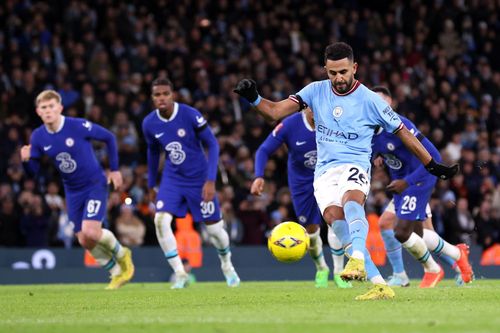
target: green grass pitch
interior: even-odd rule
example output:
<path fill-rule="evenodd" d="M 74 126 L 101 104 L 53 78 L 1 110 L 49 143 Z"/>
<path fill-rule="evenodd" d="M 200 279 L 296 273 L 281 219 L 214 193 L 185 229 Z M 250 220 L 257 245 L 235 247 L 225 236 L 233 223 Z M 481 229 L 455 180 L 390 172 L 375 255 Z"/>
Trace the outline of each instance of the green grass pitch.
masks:
<path fill-rule="evenodd" d="M 315 289 L 312 281 L 286 282 L 243 282 L 239 288 L 230 289 L 223 283 L 197 283 L 184 290 L 170 290 L 168 283 L 132 283 L 116 291 L 105 291 L 103 284 L 0 286 L 0 332 L 94 333 L 101 332 L 119 333 L 124 332 L 253 332 L 305 332 L 309 333 L 330 332 L 354 333 L 385 332 L 409 333 L 414 332 L 500 332 L 500 280 L 478 280 L 465 287 L 456 287 L 453 281 L 443 281 L 436 289 L 421 290 L 417 288 L 418 281 L 412 281 L 412 287 L 396 289 L 396 299 L 388 301 L 355 302 L 354 297 L 366 291 L 370 285 L 357 283 L 351 290 L 341 290 L 334 287 L 332 282 L 328 289 Z"/>

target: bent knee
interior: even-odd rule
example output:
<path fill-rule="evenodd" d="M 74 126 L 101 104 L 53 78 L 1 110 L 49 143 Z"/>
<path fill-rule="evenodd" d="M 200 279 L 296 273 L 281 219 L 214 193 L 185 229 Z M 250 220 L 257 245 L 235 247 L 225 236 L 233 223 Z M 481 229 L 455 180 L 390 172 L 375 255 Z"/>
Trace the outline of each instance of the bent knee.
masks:
<path fill-rule="evenodd" d="M 344 215 L 343 208 L 338 206 L 332 205 L 331 205 L 324 210 L 323 215 L 324 220 L 330 225 L 331 225 L 333 221 L 338 220 L 342 220 L 344 219 Z"/>
<path fill-rule="evenodd" d="M 395 237 L 400 243 L 404 243 L 405 242 L 409 239 L 412 232 L 411 229 L 405 228 L 400 228 L 396 227 L 394 231 L 395 231 Z"/>
<path fill-rule="evenodd" d="M 387 213 L 383 213 L 381 217 L 379 219 L 378 223 L 381 230 L 391 230 L 395 228 L 396 216 L 393 214 Z"/>

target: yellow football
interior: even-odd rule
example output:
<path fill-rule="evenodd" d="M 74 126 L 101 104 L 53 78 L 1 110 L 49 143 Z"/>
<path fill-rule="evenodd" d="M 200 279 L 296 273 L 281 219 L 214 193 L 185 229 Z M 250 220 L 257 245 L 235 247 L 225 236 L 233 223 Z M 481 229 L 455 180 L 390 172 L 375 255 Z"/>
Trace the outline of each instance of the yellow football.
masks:
<path fill-rule="evenodd" d="M 271 253 L 278 261 L 288 263 L 295 262 L 303 258 L 309 248 L 310 240 L 308 233 L 304 227 L 297 223 L 288 221 L 279 224 L 273 229 L 268 240 L 268 248 Z"/>

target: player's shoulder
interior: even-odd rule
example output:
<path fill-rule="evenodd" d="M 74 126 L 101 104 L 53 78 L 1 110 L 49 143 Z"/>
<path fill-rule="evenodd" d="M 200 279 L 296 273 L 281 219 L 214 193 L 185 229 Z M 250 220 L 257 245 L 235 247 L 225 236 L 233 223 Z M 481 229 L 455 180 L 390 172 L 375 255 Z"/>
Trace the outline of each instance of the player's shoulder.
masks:
<path fill-rule="evenodd" d="M 178 103 L 178 112 L 182 114 L 190 117 L 193 118 L 201 115 L 201 112 L 197 109 L 187 104 L 182 103 Z"/>
<path fill-rule="evenodd" d="M 142 121 L 143 124 L 145 124 L 155 119 L 153 118 L 157 116 L 156 115 L 157 110 L 155 110 L 157 109 L 153 110 L 146 115 Z"/>
<path fill-rule="evenodd" d="M 71 117 L 65 116 L 64 119 L 64 124 L 67 125 L 72 126 L 77 125 L 81 126 L 85 123 L 92 123 L 88 120 L 83 118 L 75 117 Z"/>
<path fill-rule="evenodd" d="M 65 117 L 64 120 L 64 125 L 63 129 L 67 130 L 76 131 L 91 131 L 94 124 L 90 121 L 86 119 L 82 118 L 74 117 Z"/>
<path fill-rule="evenodd" d="M 363 84 L 362 83 L 358 86 L 357 91 L 357 92 L 365 96 L 367 96 L 366 97 L 365 101 L 373 103 L 374 102 L 382 102 L 383 100 L 383 98 L 379 96 L 376 92 L 373 91 Z"/>
<path fill-rule="evenodd" d="M 178 103 L 178 116 L 180 115 L 181 118 L 186 119 L 197 128 L 203 128 L 206 126 L 207 122 L 199 110 L 189 105 L 181 103 Z"/>
<path fill-rule="evenodd" d="M 298 125 L 303 121 L 303 117 L 302 112 L 297 112 L 285 118 L 282 122 L 285 128 L 293 128 Z"/>
<path fill-rule="evenodd" d="M 329 79 L 325 79 L 325 80 L 314 81 L 308 84 L 306 87 L 309 87 L 313 89 L 322 89 L 326 88 L 328 89 L 331 85 L 331 83 Z"/>
<path fill-rule="evenodd" d="M 43 134 L 46 129 L 45 130 L 45 125 L 42 124 L 33 130 L 31 136 L 33 140 L 34 136 L 36 138 Z"/>

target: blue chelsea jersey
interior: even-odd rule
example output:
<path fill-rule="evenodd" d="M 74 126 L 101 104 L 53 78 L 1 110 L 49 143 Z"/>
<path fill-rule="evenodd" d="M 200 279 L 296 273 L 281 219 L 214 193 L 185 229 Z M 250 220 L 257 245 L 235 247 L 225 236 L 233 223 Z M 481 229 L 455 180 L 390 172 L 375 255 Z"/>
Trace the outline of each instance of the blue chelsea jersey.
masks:
<path fill-rule="evenodd" d="M 58 170 L 62 178 L 64 186 L 69 189 L 80 189 L 99 182 L 106 182 L 105 174 L 95 155 L 92 145 L 91 140 L 108 141 L 113 141 L 115 147 L 114 137 L 112 133 L 98 125 L 94 124 L 89 121 L 80 118 L 62 117 L 60 128 L 54 132 L 50 132 L 44 124 L 33 131 L 31 138 L 31 158 L 37 160 L 43 155 L 48 155 Z M 111 170 L 118 170 L 118 164 L 116 148 L 114 152 L 115 156 L 110 156 Z"/>
<path fill-rule="evenodd" d="M 278 124 L 275 128 L 262 144 L 256 155 L 256 176 L 259 177 L 263 176 L 265 165 L 270 154 L 277 150 L 283 143 L 287 145 L 288 149 L 288 181 L 289 185 L 292 189 L 296 189 L 300 186 L 311 186 L 314 178 L 314 171 L 317 159 L 317 153 L 314 129 L 308 123 L 304 111 L 287 117 L 282 123 Z M 265 152 L 265 156 L 262 158 L 261 152 Z M 258 161 L 261 157 L 263 161 Z"/>
<path fill-rule="evenodd" d="M 316 138 L 318 157 L 315 173 L 316 178 L 323 174 L 328 168 L 346 164 L 355 164 L 369 172 L 371 156 L 371 142 L 376 128 L 381 127 L 390 133 L 397 132 L 403 126 L 400 118 L 382 98 L 362 84 L 356 81 L 350 91 L 343 94 L 339 94 L 333 90 L 330 80 L 324 80 L 311 83 L 297 93 L 302 99 L 313 111 L 316 129 Z"/>
<path fill-rule="evenodd" d="M 415 184 L 428 178 L 436 178 L 426 171 L 419 159 L 408 150 L 399 137 L 385 131 L 374 136 L 372 145 L 373 153 L 382 155 L 390 173 L 391 179 L 405 179 L 411 185 Z M 411 121 L 404 117 L 400 116 L 404 124 L 413 135 L 418 138 L 437 163 L 442 160 L 438 150 L 429 140 L 422 135 Z"/>
<path fill-rule="evenodd" d="M 163 169 L 162 180 L 170 183 L 183 185 L 190 184 L 203 184 L 207 177 L 208 165 L 206 156 L 199 136 L 201 131 L 207 127 L 207 123 L 199 111 L 185 104 L 178 103 L 174 103 L 174 110 L 169 119 L 162 117 L 157 109 L 148 114 L 143 121 L 143 131 L 149 150 L 158 152 L 162 150 L 166 152 L 165 166 Z M 157 163 L 156 158 L 152 161 L 147 163 Z M 150 175 L 150 177 L 156 177 L 156 175 Z"/>

